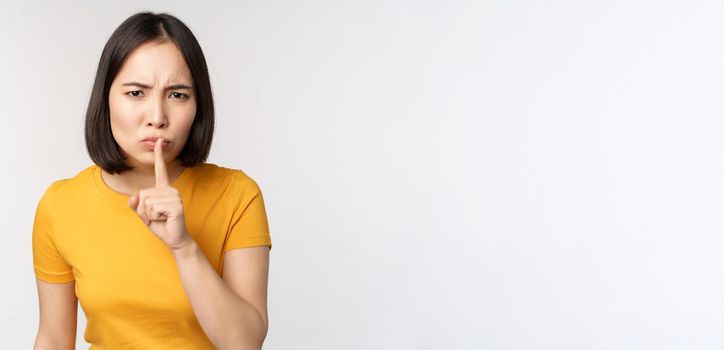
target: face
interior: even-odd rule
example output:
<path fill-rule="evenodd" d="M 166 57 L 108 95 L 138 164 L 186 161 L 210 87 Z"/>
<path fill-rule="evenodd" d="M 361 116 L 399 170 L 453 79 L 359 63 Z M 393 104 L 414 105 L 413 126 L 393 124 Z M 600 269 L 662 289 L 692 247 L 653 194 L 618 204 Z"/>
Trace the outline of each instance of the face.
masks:
<path fill-rule="evenodd" d="M 130 166 L 139 167 L 153 166 L 154 162 L 153 142 L 143 141 L 150 137 L 162 137 L 166 142 L 163 146 L 164 160 L 168 162 L 176 158 L 185 145 L 196 111 L 196 101 L 191 73 L 183 57 L 177 47 L 170 40 L 162 43 L 151 42 L 140 45 L 130 53 L 112 83 L 109 94 L 110 121 L 113 136 L 128 157 L 126 161 Z"/>

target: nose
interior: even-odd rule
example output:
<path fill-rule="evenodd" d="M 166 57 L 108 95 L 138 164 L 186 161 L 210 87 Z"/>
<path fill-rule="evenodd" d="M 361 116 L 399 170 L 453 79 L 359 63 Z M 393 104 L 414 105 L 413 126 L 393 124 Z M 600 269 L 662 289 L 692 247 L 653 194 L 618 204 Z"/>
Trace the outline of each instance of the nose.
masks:
<path fill-rule="evenodd" d="M 168 125 L 168 121 L 166 115 L 164 102 L 162 98 L 158 98 L 156 99 L 148 99 L 153 101 L 149 107 L 149 111 L 147 121 L 147 126 L 152 126 L 156 128 L 162 128 Z"/>

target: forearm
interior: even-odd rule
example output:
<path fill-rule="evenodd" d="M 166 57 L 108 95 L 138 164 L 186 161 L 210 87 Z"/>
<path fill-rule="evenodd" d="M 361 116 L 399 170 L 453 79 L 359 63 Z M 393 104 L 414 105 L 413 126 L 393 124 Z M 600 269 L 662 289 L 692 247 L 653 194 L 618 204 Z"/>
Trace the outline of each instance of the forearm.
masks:
<path fill-rule="evenodd" d="M 187 246 L 178 250 L 172 250 L 183 286 L 189 299 L 196 317 L 205 333 L 218 349 L 260 349 L 266 334 L 266 328 L 262 318 L 254 307 L 236 294 L 216 272 L 203 254 L 196 242 L 192 240 Z"/>

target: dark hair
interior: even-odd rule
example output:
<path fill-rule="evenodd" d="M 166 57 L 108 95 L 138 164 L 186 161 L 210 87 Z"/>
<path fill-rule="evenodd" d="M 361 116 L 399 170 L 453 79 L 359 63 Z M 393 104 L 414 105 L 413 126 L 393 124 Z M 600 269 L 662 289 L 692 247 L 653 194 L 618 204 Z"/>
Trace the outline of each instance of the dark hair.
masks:
<path fill-rule="evenodd" d="M 201 48 L 193 34 L 185 24 L 170 14 L 162 13 L 140 12 L 126 19 L 113 33 L 106 44 L 101 55 L 95 79 L 86 113 L 85 128 L 86 147 L 93 162 L 110 174 L 122 173 L 133 168 L 124 162 L 127 157 L 112 135 L 108 97 L 111 85 L 130 52 L 138 46 L 147 42 L 171 40 L 180 51 L 191 72 L 197 106 L 196 114 L 184 147 L 177 158 L 184 166 L 192 167 L 206 160 L 210 151 L 214 129 L 214 105 L 206 61 Z"/>

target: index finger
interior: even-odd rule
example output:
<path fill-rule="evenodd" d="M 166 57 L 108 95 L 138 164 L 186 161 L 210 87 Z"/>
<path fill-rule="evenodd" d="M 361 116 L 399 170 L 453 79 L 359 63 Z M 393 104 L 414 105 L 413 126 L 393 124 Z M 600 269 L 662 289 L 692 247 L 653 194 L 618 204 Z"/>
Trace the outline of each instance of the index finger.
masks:
<path fill-rule="evenodd" d="M 162 148 L 163 144 L 163 139 L 159 137 L 156 141 L 154 151 L 154 162 L 156 182 L 156 187 L 167 186 L 169 185 L 169 181 L 165 162 L 163 158 L 163 152 Z"/>

